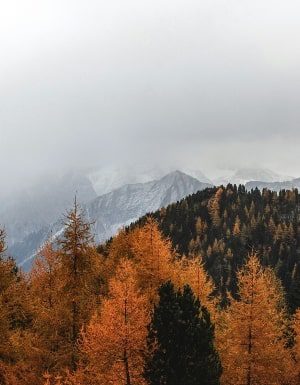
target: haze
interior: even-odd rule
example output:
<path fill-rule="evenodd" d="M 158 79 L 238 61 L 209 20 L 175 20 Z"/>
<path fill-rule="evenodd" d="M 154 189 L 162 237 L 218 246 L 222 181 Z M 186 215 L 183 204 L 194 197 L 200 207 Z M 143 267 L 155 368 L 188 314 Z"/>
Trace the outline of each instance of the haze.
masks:
<path fill-rule="evenodd" d="M 298 1 L 256 0 L 249 1 L 233 0 L 135 0 L 86 1 L 46 0 L 3 0 L 0 7 L 0 170 L 3 188 L 18 188 L 26 179 L 49 172 L 58 172 L 71 168 L 83 168 L 123 162 L 170 162 L 199 168 L 211 177 L 229 169 L 254 166 L 270 168 L 277 172 L 299 176 L 300 114 L 299 104 L 300 84 L 300 29 L 299 18 L 300 6 Z"/>

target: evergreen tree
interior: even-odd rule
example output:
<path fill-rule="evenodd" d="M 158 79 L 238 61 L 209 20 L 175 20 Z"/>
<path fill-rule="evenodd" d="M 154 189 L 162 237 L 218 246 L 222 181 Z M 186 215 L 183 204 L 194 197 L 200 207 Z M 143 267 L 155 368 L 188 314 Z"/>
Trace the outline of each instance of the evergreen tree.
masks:
<path fill-rule="evenodd" d="M 292 275 L 292 281 L 289 292 L 289 303 L 291 311 L 293 312 L 298 308 L 300 308 L 300 263 L 299 263 L 295 265 Z"/>
<path fill-rule="evenodd" d="M 215 385 L 219 384 L 219 378 L 221 374 L 221 367 L 219 357 L 214 347 L 214 327 L 211 322 L 209 314 L 205 307 L 201 307 L 199 300 L 196 299 L 190 287 L 186 285 L 183 290 L 176 291 L 172 283 L 169 281 L 160 287 L 159 292 L 159 303 L 155 307 L 151 322 L 149 326 L 148 344 L 150 355 L 146 363 L 145 376 L 150 385 Z"/>

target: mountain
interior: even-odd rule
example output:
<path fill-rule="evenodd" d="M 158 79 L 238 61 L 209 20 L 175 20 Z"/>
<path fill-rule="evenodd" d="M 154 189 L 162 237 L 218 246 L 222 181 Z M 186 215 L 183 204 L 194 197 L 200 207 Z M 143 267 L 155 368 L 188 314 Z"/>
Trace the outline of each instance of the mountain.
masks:
<path fill-rule="evenodd" d="M 148 166 L 143 164 L 131 165 L 123 164 L 125 165 L 114 165 L 106 166 L 87 171 L 86 174 L 93 186 L 98 196 L 103 195 L 128 184 L 146 183 L 154 180 L 161 179 L 162 177 L 175 171 L 173 167 L 165 166 Z M 199 170 L 184 168 L 180 167 L 180 170 L 185 173 L 204 183 L 212 184 L 212 182 Z"/>
<path fill-rule="evenodd" d="M 210 184 L 203 183 L 192 177 L 180 171 L 176 171 L 167 175 L 160 179 L 145 183 L 129 184 L 97 198 L 86 205 L 85 210 L 90 221 L 95 222 L 94 229 L 96 236 L 96 241 L 100 242 L 114 235 L 119 228 L 137 220 L 141 216 L 177 201 L 188 195 L 211 186 Z"/>
<path fill-rule="evenodd" d="M 180 170 L 186 174 L 191 176 L 203 183 L 207 183 L 208 184 L 213 185 L 212 179 L 211 181 L 202 171 L 198 169 L 183 168 Z"/>
<path fill-rule="evenodd" d="M 271 182 L 281 182 L 293 179 L 291 177 L 278 174 L 268 169 L 262 168 L 243 168 L 234 172 L 231 176 L 219 178 L 213 181 L 215 185 L 222 185 L 220 184 L 226 185 L 229 183 L 238 185 L 242 184 L 243 185 L 251 181 L 261 181 L 270 183 Z"/>
<path fill-rule="evenodd" d="M 177 201 L 188 195 L 211 186 L 196 179 L 180 171 L 175 171 L 159 179 L 144 183 L 128 184 L 91 200 L 82 205 L 88 220 L 94 222 L 93 229 L 96 242 L 104 241 L 116 233 L 118 229 L 135 221 L 141 216 Z M 56 211 L 56 217 L 52 224 L 39 223 L 40 227 L 37 224 L 35 227 L 31 226 L 32 231 L 28 231 L 27 236 L 12 244 L 9 250 L 12 255 L 16 257 L 19 263 L 29 266 L 31 258 L 39 247 L 44 243 L 47 238 L 58 236 L 62 231 L 62 214 L 72 201 L 74 197 L 70 197 L 70 199 L 64 208 L 60 207 L 60 212 Z"/>
<path fill-rule="evenodd" d="M 161 177 L 166 174 L 161 168 L 157 167 L 151 167 L 151 168 L 134 165 L 130 166 L 124 165 L 113 165 L 99 168 L 88 171 L 86 174 L 93 186 L 98 196 L 103 195 L 121 187 L 128 184 L 144 183 L 152 181 Z"/>
<path fill-rule="evenodd" d="M 249 190 L 257 188 L 261 190 L 265 188 L 270 190 L 279 192 L 281 190 L 289 190 L 296 189 L 294 188 L 300 189 L 300 178 L 295 178 L 297 179 L 292 179 L 291 181 L 275 182 L 269 182 L 255 181 L 247 182 L 245 186 L 247 190 Z"/>
<path fill-rule="evenodd" d="M 48 176 L 40 179 L 32 186 L 11 197 L 10 201 L 6 206 L 2 206 L 0 213 L 0 220 L 1 226 L 4 226 L 7 234 L 8 248 L 8 252 L 13 254 L 17 245 L 23 244 L 29 251 L 35 243 L 34 239 L 39 238 L 39 234 L 47 229 L 65 210 L 69 208 L 76 194 L 78 198 L 81 202 L 85 203 L 97 196 L 89 179 L 83 175 L 72 172 L 59 176 Z M 15 255 L 19 256 L 19 252 Z"/>

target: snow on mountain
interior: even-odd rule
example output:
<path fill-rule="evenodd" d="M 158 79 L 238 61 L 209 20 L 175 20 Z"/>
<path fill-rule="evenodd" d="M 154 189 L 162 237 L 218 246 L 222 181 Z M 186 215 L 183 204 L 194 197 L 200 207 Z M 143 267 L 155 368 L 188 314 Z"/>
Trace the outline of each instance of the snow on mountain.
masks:
<path fill-rule="evenodd" d="M 284 189 L 289 190 L 296 189 L 294 188 L 300 189 L 300 178 L 296 178 L 289 181 L 277 182 L 269 182 L 253 181 L 246 183 L 246 189 L 249 190 L 257 188 L 261 190 L 265 188 L 266 188 L 273 191 L 277 191 L 277 192 Z"/>
<path fill-rule="evenodd" d="M 123 164 L 125 165 L 109 166 L 103 167 L 89 171 L 86 174 L 98 195 L 103 195 L 121 187 L 127 184 L 145 183 L 162 178 L 165 175 L 175 171 L 173 167 L 165 166 L 159 166 L 135 165 L 131 165 Z M 212 184 L 212 182 L 199 170 L 184 168 L 180 167 L 180 170 L 185 173 L 204 183 Z"/>
<path fill-rule="evenodd" d="M 84 211 L 88 220 L 95 223 L 92 229 L 95 235 L 95 241 L 100 242 L 105 240 L 114 235 L 120 228 L 129 224 L 148 212 L 154 211 L 171 203 L 179 200 L 190 194 L 211 186 L 179 171 L 175 171 L 159 179 L 144 183 L 128 184 L 96 198 L 83 205 Z M 62 221 L 58 220 L 52 225 L 43 227 L 30 233 L 27 237 L 20 242 L 15 243 L 10 249 L 13 255 L 17 256 L 19 262 L 26 261 L 26 268 L 29 266 L 28 256 L 32 256 L 37 249 L 42 245 L 49 236 L 61 232 L 62 226 Z M 59 212 L 56 219 L 61 217 Z"/>
<path fill-rule="evenodd" d="M 85 210 L 90 221 L 95 221 L 94 230 L 98 242 L 107 239 L 114 234 L 119 228 L 136 220 L 141 216 L 145 214 L 156 210 L 173 202 L 175 202 L 192 193 L 210 186 L 209 184 L 205 184 L 190 176 L 179 171 L 175 171 L 167 175 L 160 179 L 145 183 L 129 184 L 97 198 L 85 206 Z"/>
<path fill-rule="evenodd" d="M 245 168 L 237 170 L 233 175 L 219 178 L 213 181 L 216 186 L 221 184 L 226 185 L 230 183 L 238 185 L 240 184 L 244 185 L 251 181 L 274 182 L 281 182 L 293 179 L 294 177 L 281 175 L 274 172 L 268 169 L 262 168 Z"/>
<path fill-rule="evenodd" d="M 167 173 L 160 168 L 156 167 L 149 168 L 134 165 L 130 166 L 124 165 L 118 165 L 116 166 L 108 166 L 97 169 L 87 172 L 87 176 L 91 182 L 98 196 L 103 195 L 121 187 L 127 184 L 144 183 L 160 178 Z"/>
<path fill-rule="evenodd" d="M 193 177 L 203 183 L 211 184 L 211 185 L 213 184 L 212 180 L 211 180 L 200 170 L 196 169 L 182 168 L 181 171 L 188 175 Z"/>

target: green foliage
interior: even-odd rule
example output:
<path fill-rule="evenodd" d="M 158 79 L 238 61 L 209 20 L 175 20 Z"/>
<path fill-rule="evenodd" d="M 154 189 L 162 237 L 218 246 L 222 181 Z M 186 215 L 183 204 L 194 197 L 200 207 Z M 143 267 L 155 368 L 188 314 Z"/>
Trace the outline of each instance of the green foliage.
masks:
<path fill-rule="evenodd" d="M 293 312 L 298 308 L 300 307 L 300 263 L 298 263 L 294 268 L 292 276 L 292 282 L 290 287 L 289 296 L 289 300 L 290 308 Z"/>
<path fill-rule="evenodd" d="M 149 328 L 148 345 L 151 355 L 147 362 L 145 373 L 146 378 L 150 385 L 218 385 L 221 372 L 221 366 L 219 357 L 214 347 L 214 328 L 211 322 L 209 314 L 206 308 L 202 307 L 189 286 L 185 286 L 182 293 L 180 290 L 176 292 L 172 283 L 169 281 L 161 286 L 159 293 L 159 303 L 155 308 Z"/>

